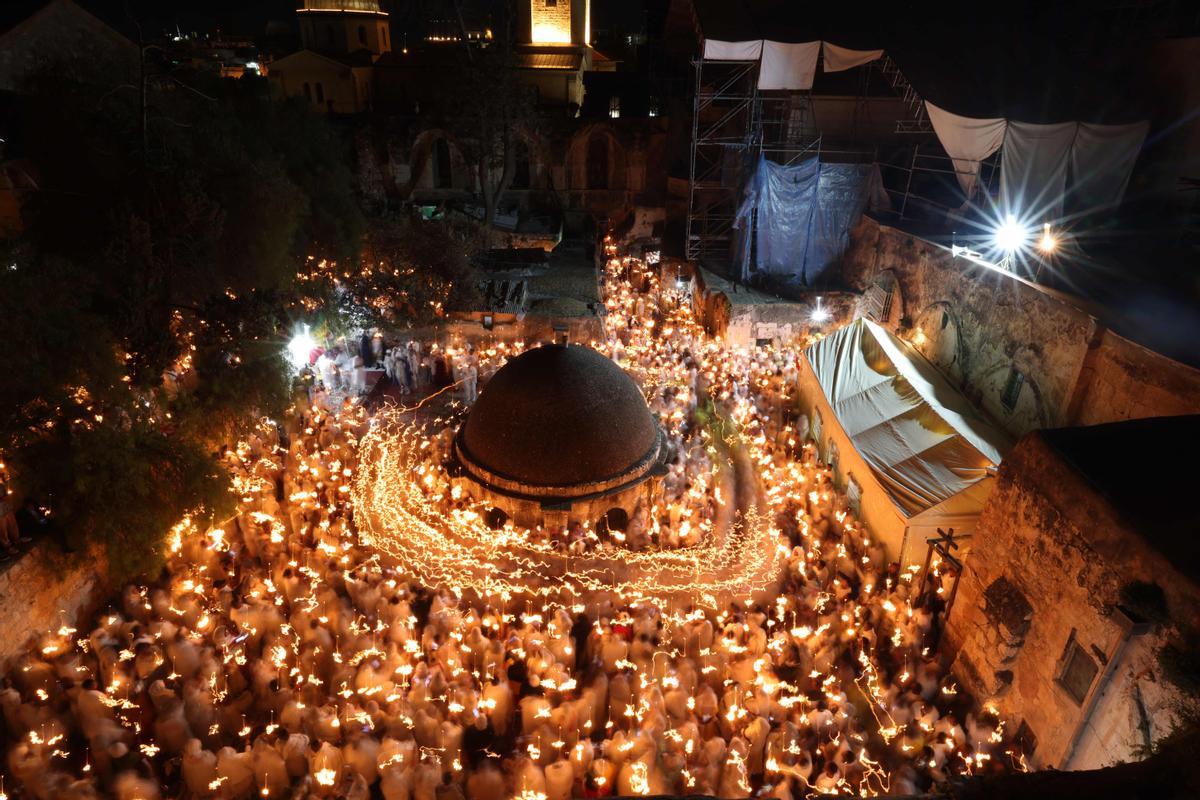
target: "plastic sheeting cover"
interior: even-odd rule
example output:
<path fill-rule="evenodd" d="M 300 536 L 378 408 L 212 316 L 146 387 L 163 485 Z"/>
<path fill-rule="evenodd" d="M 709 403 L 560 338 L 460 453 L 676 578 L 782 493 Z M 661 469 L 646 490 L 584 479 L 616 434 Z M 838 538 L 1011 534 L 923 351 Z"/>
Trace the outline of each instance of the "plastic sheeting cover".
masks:
<path fill-rule="evenodd" d="M 827 41 L 822 42 L 823 71 L 829 73 L 843 71 L 865 64 L 882 57 L 884 51 L 880 49 L 870 50 L 857 50 L 839 46 Z"/>
<path fill-rule="evenodd" d="M 749 278 L 750 254 L 745 239 L 751 212 L 757 209 L 756 246 L 756 269 L 761 272 L 798 278 L 808 285 L 819 285 L 842 256 L 848 245 L 848 233 L 869 203 L 873 207 L 886 204 L 877 165 L 821 163 L 815 156 L 794 166 L 781 166 L 761 157 L 735 223 L 744 233 L 739 260 L 743 281 Z"/>
<path fill-rule="evenodd" d="M 1022 217 L 1032 217 L 1039 221 L 1044 217 L 1056 218 L 1062 215 L 1069 159 L 1078 124 L 1074 122 L 1039 124 L 1010 121 L 1005 132 L 1001 176 L 1001 208 Z"/>
<path fill-rule="evenodd" d="M 919 353 L 878 325 L 860 318 L 809 347 L 804 353 L 821 388 L 839 423 L 890 498 L 906 517 L 911 518 L 970 488 L 998 464 L 1011 443 L 1007 436 L 982 420 L 970 405 Z"/>
<path fill-rule="evenodd" d="M 809 90 L 813 84 L 821 42 L 782 43 L 764 40 L 757 87 L 761 90 Z"/>
<path fill-rule="evenodd" d="M 1004 118 L 981 119 L 965 117 L 954 114 L 926 101 L 925 106 L 936 135 L 953 162 L 958 181 L 966 197 L 971 198 L 974 193 L 980 169 L 980 162 L 995 153 L 1003 144 L 1007 122 Z"/>

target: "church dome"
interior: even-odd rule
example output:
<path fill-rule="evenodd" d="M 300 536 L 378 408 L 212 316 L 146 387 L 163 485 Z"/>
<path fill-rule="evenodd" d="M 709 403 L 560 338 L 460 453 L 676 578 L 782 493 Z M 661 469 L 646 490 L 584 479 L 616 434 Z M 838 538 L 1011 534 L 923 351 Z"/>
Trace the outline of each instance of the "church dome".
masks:
<path fill-rule="evenodd" d="M 471 410 L 458 435 L 456 448 L 459 462 L 473 478 L 499 490 L 526 495 L 569 497 L 610 490 L 644 478 L 655 468 L 665 452 L 664 437 L 635 382 L 610 359 L 590 348 L 577 345 L 548 345 L 527 351 L 512 359 L 491 378 Z"/>

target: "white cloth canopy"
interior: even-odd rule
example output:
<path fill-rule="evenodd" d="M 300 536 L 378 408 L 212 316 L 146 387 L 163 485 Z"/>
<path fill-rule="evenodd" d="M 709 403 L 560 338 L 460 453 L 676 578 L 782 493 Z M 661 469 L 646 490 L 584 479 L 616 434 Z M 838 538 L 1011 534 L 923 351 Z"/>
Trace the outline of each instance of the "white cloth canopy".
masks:
<path fill-rule="evenodd" d="M 973 196 L 979 173 L 980 162 L 995 153 L 1004 144 L 1007 121 L 1002 118 L 971 118 L 953 114 L 925 100 L 926 108 L 932 125 L 940 142 L 953 162 L 959 183 L 968 199 Z"/>
<path fill-rule="evenodd" d="M 1071 152 L 1078 126 L 1076 122 L 1041 124 L 1010 121 L 1005 132 L 1001 178 L 1001 207 L 1003 211 L 1039 222 L 1045 218 L 1058 218 L 1062 216 L 1064 194 Z"/>
<path fill-rule="evenodd" d="M 1147 120 L 1124 125 L 1098 125 L 1086 123 L 1079 123 L 1071 153 L 1070 176 L 1072 191 L 1069 200 L 1072 210 L 1093 211 L 1117 205 L 1123 196 L 1139 152 L 1149 129 Z"/>
<path fill-rule="evenodd" d="M 810 346 L 804 353 L 821 389 L 840 426 L 897 508 L 909 519 L 971 488 L 999 464 L 1010 443 L 1007 436 L 981 418 L 968 401 L 925 359 L 905 342 L 869 320 L 859 319 Z"/>
<path fill-rule="evenodd" d="M 880 49 L 874 50 L 856 50 L 839 46 L 826 41 L 822 42 L 823 72 L 835 72 L 844 71 L 865 64 L 882 57 L 884 51 Z"/>
<path fill-rule="evenodd" d="M 726 41 L 710 39 L 706 39 L 704 45 L 704 58 L 715 60 L 752 61 L 760 58 L 763 48 L 763 40 L 735 41 Z"/>
<path fill-rule="evenodd" d="M 797 43 L 782 43 L 767 40 L 763 42 L 762 56 L 757 87 L 762 90 L 807 90 L 812 87 L 821 43 L 817 41 Z"/>

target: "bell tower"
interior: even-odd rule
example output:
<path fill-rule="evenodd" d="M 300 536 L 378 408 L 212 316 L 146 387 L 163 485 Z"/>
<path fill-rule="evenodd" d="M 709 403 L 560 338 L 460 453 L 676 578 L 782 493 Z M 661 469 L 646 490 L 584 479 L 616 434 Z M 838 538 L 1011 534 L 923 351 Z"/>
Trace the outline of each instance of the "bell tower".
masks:
<path fill-rule="evenodd" d="M 530 43 L 536 45 L 584 46 L 590 43 L 590 0 L 529 0 L 530 8 Z"/>

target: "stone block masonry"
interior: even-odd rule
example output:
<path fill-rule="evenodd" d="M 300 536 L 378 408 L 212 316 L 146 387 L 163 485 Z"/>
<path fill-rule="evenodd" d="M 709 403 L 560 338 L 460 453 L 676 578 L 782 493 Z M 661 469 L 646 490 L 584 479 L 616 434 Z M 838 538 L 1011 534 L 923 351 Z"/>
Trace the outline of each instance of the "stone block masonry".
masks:
<path fill-rule="evenodd" d="M 109 590 L 107 578 L 107 559 L 98 551 L 61 564 L 46 551 L 51 545 L 38 545 L 0 572 L 0 668 L 7 670 L 15 658 L 22 654 L 33 637 L 58 630 L 64 623 L 76 628 L 80 619 L 92 611 Z"/>

